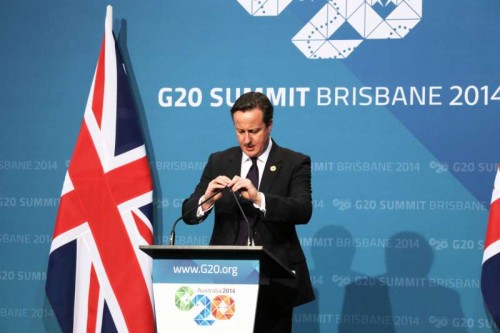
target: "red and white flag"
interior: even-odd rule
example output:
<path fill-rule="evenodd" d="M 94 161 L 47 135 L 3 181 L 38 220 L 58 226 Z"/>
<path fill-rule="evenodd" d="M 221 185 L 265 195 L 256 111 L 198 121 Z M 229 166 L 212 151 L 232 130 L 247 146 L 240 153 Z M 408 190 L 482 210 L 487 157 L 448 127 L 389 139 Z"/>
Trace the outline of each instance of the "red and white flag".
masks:
<path fill-rule="evenodd" d="M 63 186 L 58 214 L 50 250 L 46 287 L 46 292 L 63 332 L 154 332 L 154 321 L 151 278 L 152 260 L 139 249 L 139 245 L 153 244 L 152 210 L 153 185 L 141 129 L 122 60 L 116 45 L 112 30 L 112 8 L 108 5 L 105 23 L 105 34 L 80 131 Z"/>
<path fill-rule="evenodd" d="M 500 325 L 500 163 L 497 170 L 491 202 L 486 237 L 484 247 L 481 282 L 481 287 L 484 301 L 494 320 L 499 327 Z"/>

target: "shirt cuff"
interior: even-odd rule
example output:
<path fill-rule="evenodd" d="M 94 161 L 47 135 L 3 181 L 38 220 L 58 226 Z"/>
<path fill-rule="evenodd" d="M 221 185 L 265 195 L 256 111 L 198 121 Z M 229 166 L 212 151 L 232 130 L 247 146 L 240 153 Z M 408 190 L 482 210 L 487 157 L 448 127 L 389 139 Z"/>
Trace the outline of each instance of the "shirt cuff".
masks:
<path fill-rule="evenodd" d="M 266 211 L 266 204 L 265 197 L 264 193 L 260 192 L 259 193 L 261 196 L 261 204 L 260 206 L 254 203 L 254 207 L 260 210 L 264 215 L 265 217 Z"/>
<path fill-rule="evenodd" d="M 199 207 L 198 207 L 196 216 L 198 217 L 196 218 L 200 218 L 204 216 L 206 212 L 210 211 L 212 209 L 213 205 L 208 208 L 207 210 L 203 210 L 201 204 L 205 199 L 204 195 L 202 196 L 201 196 L 198 202 Z"/>

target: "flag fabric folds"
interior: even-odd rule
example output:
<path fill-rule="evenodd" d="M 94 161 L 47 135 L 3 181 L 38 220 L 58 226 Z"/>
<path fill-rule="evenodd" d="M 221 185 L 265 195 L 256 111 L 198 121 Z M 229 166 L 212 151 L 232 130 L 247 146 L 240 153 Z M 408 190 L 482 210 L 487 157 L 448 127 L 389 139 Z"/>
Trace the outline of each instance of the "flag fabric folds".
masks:
<path fill-rule="evenodd" d="M 488 221 L 483 257 L 481 281 L 481 288 L 485 304 L 497 326 L 500 326 L 500 163 L 497 169 L 492 196 Z"/>
<path fill-rule="evenodd" d="M 46 286 L 46 294 L 64 332 L 154 332 L 154 323 L 151 276 L 152 260 L 139 249 L 139 245 L 153 244 L 152 211 L 153 185 L 143 138 L 123 63 L 115 42 L 112 30 L 112 8 L 108 5 L 105 23 L 105 33 L 85 111 L 84 118 L 64 182 L 49 257 Z"/>

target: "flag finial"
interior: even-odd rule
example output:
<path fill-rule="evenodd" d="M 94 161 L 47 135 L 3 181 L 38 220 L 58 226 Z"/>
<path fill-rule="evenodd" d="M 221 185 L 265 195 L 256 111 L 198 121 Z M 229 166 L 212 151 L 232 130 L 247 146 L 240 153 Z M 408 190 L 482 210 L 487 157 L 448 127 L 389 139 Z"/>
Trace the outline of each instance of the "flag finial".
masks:
<path fill-rule="evenodd" d="M 112 31 L 113 13 L 113 9 L 111 5 L 108 5 L 106 10 L 105 29 L 106 32 L 111 31 Z"/>

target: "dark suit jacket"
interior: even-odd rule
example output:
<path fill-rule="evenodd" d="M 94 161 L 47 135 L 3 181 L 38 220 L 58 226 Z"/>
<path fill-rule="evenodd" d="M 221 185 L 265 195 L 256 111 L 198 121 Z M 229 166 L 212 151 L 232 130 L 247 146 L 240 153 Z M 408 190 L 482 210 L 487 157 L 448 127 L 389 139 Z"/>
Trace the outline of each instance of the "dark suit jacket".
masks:
<path fill-rule="evenodd" d="M 265 217 L 256 207 L 249 218 L 253 227 L 253 236 L 256 245 L 261 245 L 291 270 L 295 271 L 297 278 L 292 280 L 271 280 L 271 289 L 277 292 L 273 299 L 278 307 L 292 307 L 312 301 L 314 297 L 306 262 L 294 225 L 308 223 L 312 214 L 311 179 L 311 162 L 308 156 L 280 147 L 274 141 L 262 176 L 259 191 L 265 194 L 266 208 Z M 183 214 L 196 207 L 199 202 L 200 197 L 204 194 L 209 182 L 219 175 L 224 175 L 230 178 L 240 174 L 242 154 L 240 147 L 233 147 L 221 152 L 211 154 L 198 185 L 192 195 L 183 202 Z M 214 205 L 215 215 L 213 233 L 210 241 L 210 245 L 235 245 L 241 218 L 241 214 L 233 197 L 229 193 L 225 193 Z M 190 225 L 202 222 L 208 214 L 198 220 L 195 210 L 190 214 L 183 220 Z"/>

